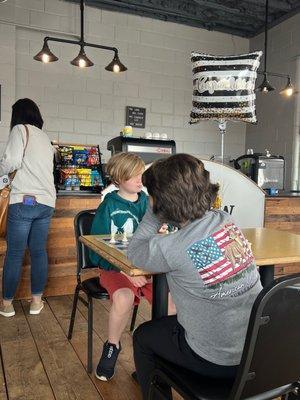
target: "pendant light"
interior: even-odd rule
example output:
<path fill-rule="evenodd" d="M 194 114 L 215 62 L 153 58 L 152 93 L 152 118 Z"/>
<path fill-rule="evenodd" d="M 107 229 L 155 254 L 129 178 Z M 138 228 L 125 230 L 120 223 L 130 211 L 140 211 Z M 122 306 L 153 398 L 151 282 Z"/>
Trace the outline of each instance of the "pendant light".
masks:
<path fill-rule="evenodd" d="M 44 44 L 42 50 L 34 56 L 34 59 L 37 61 L 41 61 L 45 63 L 54 62 L 58 60 L 58 57 L 57 57 L 51 52 L 47 43 L 47 41 L 44 41 Z"/>
<path fill-rule="evenodd" d="M 287 84 L 285 88 L 280 91 L 280 94 L 288 96 L 288 97 L 292 95 L 294 91 L 293 85 L 291 84 L 291 80 L 289 76 L 287 79 Z"/>
<path fill-rule="evenodd" d="M 77 57 L 74 58 L 70 63 L 75 66 L 77 66 L 81 68 L 90 67 L 94 65 L 94 64 L 86 55 L 84 49 L 84 47 L 81 47 L 80 51 Z"/>
<path fill-rule="evenodd" d="M 117 73 L 126 71 L 127 69 L 121 62 L 119 59 L 118 54 L 119 53 L 115 53 L 115 55 L 113 59 L 105 68 L 108 72 L 109 71 Z"/>
<path fill-rule="evenodd" d="M 85 48 L 88 47 L 96 48 L 110 51 L 114 52 L 114 56 L 112 61 L 104 68 L 108 71 L 116 73 L 122 72 L 127 70 L 124 64 L 122 64 L 119 58 L 118 53 L 118 49 L 114 47 L 91 43 L 85 42 L 84 37 L 84 0 L 80 0 L 80 40 L 72 40 L 53 37 L 44 37 L 44 44 L 42 50 L 34 56 L 34 60 L 46 63 L 53 62 L 57 61 L 58 59 L 50 50 L 48 44 L 50 41 L 69 44 L 78 45 L 80 46 L 80 50 L 78 56 L 73 59 L 70 63 L 75 66 L 82 68 L 89 67 L 93 66 L 94 64 L 87 56 L 85 53 Z"/>
<path fill-rule="evenodd" d="M 273 76 L 283 78 L 287 78 L 287 84 L 285 88 L 280 91 L 280 94 L 284 94 L 287 96 L 291 96 L 293 93 L 293 87 L 291 83 L 291 79 L 289 75 L 282 74 L 278 73 L 274 73 L 267 70 L 267 61 L 268 39 L 268 16 L 269 11 L 268 6 L 269 0 L 266 0 L 265 5 L 265 25 L 264 30 L 265 34 L 264 39 L 264 71 L 258 71 L 258 74 L 263 74 L 263 80 L 261 84 L 256 88 L 256 91 L 259 91 L 265 94 L 275 90 L 275 89 L 269 81 L 268 77 Z"/>

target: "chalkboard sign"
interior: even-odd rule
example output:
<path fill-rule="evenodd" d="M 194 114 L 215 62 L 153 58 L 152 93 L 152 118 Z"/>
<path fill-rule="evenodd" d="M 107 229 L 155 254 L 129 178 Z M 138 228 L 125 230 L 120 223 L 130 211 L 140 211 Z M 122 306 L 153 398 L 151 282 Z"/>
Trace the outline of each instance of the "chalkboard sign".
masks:
<path fill-rule="evenodd" d="M 140 128 L 145 128 L 145 126 L 146 108 L 137 107 L 131 106 L 127 106 L 126 109 L 126 125 L 129 125 L 133 127 Z"/>

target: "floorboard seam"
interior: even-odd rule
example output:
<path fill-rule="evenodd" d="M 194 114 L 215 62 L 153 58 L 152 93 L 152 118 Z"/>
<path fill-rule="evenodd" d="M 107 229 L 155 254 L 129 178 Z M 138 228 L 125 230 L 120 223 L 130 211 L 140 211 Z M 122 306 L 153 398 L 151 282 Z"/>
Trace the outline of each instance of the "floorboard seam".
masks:
<path fill-rule="evenodd" d="M 20 302 L 26 321 L 28 326 L 33 340 L 37 351 L 46 376 L 48 380 L 49 384 L 49 386 L 53 395 L 53 398 L 56 399 L 56 397 L 53 389 L 51 383 L 49 376 L 46 369 L 40 352 L 36 341 L 31 328 L 30 324 L 28 320 L 28 316 L 26 314 L 21 300 Z M 51 311 L 52 313 L 52 310 Z"/>
<path fill-rule="evenodd" d="M 3 373 L 3 377 L 4 381 L 5 389 L 7 400 L 9 400 L 8 387 L 6 377 L 4 366 L 4 363 L 2 351 L 2 345 L 0 345 L 0 353 L 1 365 Z"/>

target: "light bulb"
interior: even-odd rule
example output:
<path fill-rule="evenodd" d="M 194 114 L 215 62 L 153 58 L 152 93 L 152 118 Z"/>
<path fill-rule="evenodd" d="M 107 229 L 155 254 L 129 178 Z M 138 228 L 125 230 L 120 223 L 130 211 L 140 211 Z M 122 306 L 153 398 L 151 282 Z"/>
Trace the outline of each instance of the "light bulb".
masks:
<path fill-rule="evenodd" d="M 86 61 L 83 59 L 79 59 L 79 67 L 82 68 L 86 67 Z"/>
<path fill-rule="evenodd" d="M 120 66 L 118 64 L 114 64 L 113 68 L 113 72 L 118 73 L 120 72 Z"/>
<path fill-rule="evenodd" d="M 286 91 L 286 95 L 289 96 L 291 96 L 293 93 L 293 88 L 288 88 Z"/>
<path fill-rule="evenodd" d="M 49 55 L 45 53 L 42 55 L 42 62 L 47 63 L 49 62 Z"/>

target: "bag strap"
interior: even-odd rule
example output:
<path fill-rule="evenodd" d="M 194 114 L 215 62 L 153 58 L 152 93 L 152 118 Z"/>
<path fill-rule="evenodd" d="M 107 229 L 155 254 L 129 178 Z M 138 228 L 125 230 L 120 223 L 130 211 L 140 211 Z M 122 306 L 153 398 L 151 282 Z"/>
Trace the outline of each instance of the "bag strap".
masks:
<path fill-rule="evenodd" d="M 28 143 L 29 139 L 29 130 L 27 126 L 27 125 L 24 124 L 25 129 L 26 133 L 26 139 L 25 146 L 23 152 L 22 160 L 23 160 Z M 9 186 L 11 184 L 17 172 L 17 170 L 13 171 L 9 176 L 10 178 L 10 182 Z"/>

